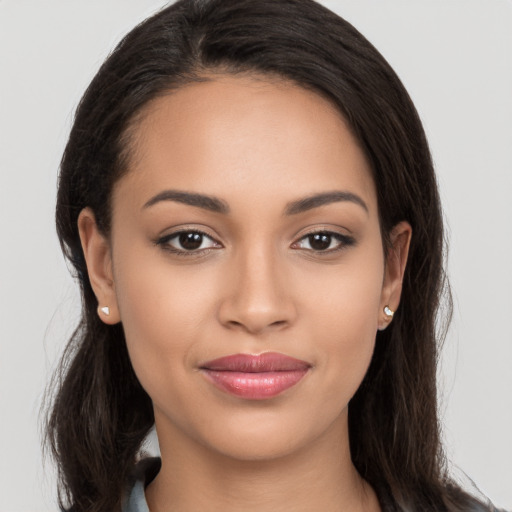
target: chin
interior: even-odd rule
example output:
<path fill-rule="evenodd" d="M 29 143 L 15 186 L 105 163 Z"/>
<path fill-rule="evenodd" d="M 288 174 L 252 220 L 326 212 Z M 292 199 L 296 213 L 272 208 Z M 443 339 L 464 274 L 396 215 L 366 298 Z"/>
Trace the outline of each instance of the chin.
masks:
<path fill-rule="evenodd" d="M 253 462 L 258 462 L 270 461 L 291 456 L 302 452 L 318 442 L 324 437 L 330 437 L 333 432 L 337 438 L 341 432 L 340 423 L 346 423 L 346 415 L 342 413 L 334 418 L 327 416 L 287 414 L 265 411 L 259 411 L 263 414 L 241 415 L 233 414 L 226 423 L 218 421 L 205 432 L 197 432 L 196 439 L 207 448 L 220 456 L 240 461 Z"/>
<path fill-rule="evenodd" d="M 274 434 L 265 436 L 265 440 L 260 436 L 241 436 L 237 439 L 231 439 L 227 442 L 218 442 L 209 446 L 209 448 L 220 456 L 237 461 L 244 462 L 260 462 L 273 461 L 291 456 L 295 453 L 300 452 L 302 448 L 308 444 L 307 439 L 291 439 L 285 435 L 278 436 Z"/>

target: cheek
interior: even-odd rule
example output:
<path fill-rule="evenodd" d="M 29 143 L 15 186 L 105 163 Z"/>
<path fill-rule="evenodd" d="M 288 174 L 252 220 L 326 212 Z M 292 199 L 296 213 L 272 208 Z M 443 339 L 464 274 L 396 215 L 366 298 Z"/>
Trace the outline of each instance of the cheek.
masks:
<path fill-rule="evenodd" d="M 305 311 L 310 311 L 318 326 L 330 333 L 328 337 L 334 339 L 338 336 L 354 340 L 374 337 L 377 330 L 384 272 L 384 262 L 380 245 L 373 244 L 367 248 L 351 252 L 342 263 L 321 272 L 311 272 L 310 279 L 306 280 L 302 279 L 303 285 L 299 295 L 304 298 L 303 307 Z"/>
<path fill-rule="evenodd" d="M 314 313 L 309 318 L 308 330 L 314 334 L 316 352 L 319 368 L 325 372 L 325 391 L 324 398 L 327 402 L 347 404 L 357 390 L 368 368 L 373 353 L 379 316 L 384 266 L 379 247 L 365 254 L 357 253 L 357 263 L 347 260 L 347 264 L 336 269 L 332 276 L 325 275 L 307 294 L 308 305 L 303 307 Z"/>
<path fill-rule="evenodd" d="M 114 267 L 117 299 L 129 354 L 136 374 L 144 388 L 152 397 L 171 385 L 179 387 L 179 383 L 186 378 L 185 370 L 191 366 L 191 358 L 195 347 L 204 335 L 205 325 L 212 316 L 214 287 L 207 273 L 194 272 L 191 266 L 171 266 L 162 255 L 155 256 L 153 250 L 140 249 L 133 247 L 129 250 L 119 247 L 118 253 L 123 255 Z"/>

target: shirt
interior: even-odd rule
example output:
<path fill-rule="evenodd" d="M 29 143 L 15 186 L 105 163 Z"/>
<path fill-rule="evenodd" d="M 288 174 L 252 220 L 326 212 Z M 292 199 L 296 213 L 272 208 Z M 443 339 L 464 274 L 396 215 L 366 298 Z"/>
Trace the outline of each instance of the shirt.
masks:
<path fill-rule="evenodd" d="M 159 471 L 161 466 L 161 460 L 157 457 L 142 459 L 137 465 L 128 491 L 124 498 L 122 508 L 122 512 L 149 512 L 149 510 L 145 496 L 145 488 L 155 478 Z"/>
<path fill-rule="evenodd" d="M 143 458 L 136 466 L 126 494 L 123 500 L 122 508 L 122 512 L 150 512 L 147 503 L 145 496 L 145 487 L 150 484 L 159 472 L 161 467 L 161 460 L 159 457 Z M 505 512 L 494 507 L 486 498 L 481 495 L 481 501 L 477 499 L 470 499 L 467 494 L 466 508 L 462 509 L 468 512 Z M 398 510 L 389 493 L 381 491 L 378 495 L 383 512 L 392 512 Z M 465 494 L 462 490 L 458 489 L 462 496 Z M 460 501 L 464 504 L 464 499 Z"/>

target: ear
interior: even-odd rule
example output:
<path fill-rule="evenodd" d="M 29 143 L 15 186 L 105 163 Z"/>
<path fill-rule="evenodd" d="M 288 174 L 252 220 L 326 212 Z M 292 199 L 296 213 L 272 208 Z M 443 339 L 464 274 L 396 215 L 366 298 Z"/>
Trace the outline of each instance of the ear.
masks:
<path fill-rule="evenodd" d="M 388 250 L 385 259 L 385 268 L 378 322 L 378 326 L 379 330 L 384 330 L 389 324 L 392 319 L 392 314 L 388 315 L 383 311 L 386 306 L 394 313 L 399 305 L 402 288 L 403 278 L 406 266 L 412 233 L 412 228 L 408 222 L 403 221 L 394 226 L 390 234 L 390 241 L 391 245 Z"/>
<path fill-rule="evenodd" d="M 108 239 L 99 231 L 93 211 L 89 208 L 84 208 L 80 213 L 78 219 L 78 226 L 79 234 L 84 255 L 86 262 L 89 279 L 95 295 L 98 301 L 98 314 L 103 322 L 110 325 L 118 323 L 120 319 L 115 290 L 115 285 L 113 277 L 111 250 Z"/>

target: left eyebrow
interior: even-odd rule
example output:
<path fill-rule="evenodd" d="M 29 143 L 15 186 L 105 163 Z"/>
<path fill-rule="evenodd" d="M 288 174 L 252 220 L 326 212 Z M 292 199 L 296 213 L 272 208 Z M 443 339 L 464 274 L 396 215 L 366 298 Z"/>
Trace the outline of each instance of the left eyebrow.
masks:
<path fill-rule="evenodd" d="M 285 209 L 285 215 L 293 215 L 325 205 L 337 202 L 343 202 L 347 201 L 358 205 L 364 209 L 369 214 L 369 210 L 367 205 L 362 198 L 355 194 L 347 191 L 331 191 L 308 196 L 288 203 Z"/>

